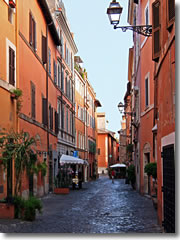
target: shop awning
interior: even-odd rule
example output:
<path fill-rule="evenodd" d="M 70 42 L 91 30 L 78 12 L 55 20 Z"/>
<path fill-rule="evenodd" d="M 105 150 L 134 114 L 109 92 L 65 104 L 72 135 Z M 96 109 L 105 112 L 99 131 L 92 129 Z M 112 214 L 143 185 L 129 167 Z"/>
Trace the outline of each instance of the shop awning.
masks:
<path fill-rule="evenodd" d="M 111 168 L 122 167 L 126 167 L 126 165 L 124 164 L 115 164 L 110 166 Z"/>
<path fill-rule="evenodd" d="M 76 164 L 85 165 L 89 165 L 89 163 L 85 160 L 75 157 L 68 155 L 63 154 L 60 159 L 60 164 Z"/>

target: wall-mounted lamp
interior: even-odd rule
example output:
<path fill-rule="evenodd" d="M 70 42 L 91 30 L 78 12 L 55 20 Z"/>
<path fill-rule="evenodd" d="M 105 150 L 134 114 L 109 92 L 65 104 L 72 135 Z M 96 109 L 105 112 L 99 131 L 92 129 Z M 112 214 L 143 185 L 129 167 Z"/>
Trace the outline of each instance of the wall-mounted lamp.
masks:
<path fill-rule="evenodd" d="M 152 35 L 152 25 L 147 25 L 129 26 L 116 26 L 118 25 L 120 21 L 120 17 L 122 13 L 123 8 L 120 6 L 119 2 L 116 2 L 116 0 L 112 0 L 112 1 L 107 9 L 107 13 L 111 24 L 114 25 L 114 29 L 120 28 L 123 32 L 126 32 L 126 30 L 131 30 L 138 33 L 139 34 L 143 35 L 148 37 Z"/>

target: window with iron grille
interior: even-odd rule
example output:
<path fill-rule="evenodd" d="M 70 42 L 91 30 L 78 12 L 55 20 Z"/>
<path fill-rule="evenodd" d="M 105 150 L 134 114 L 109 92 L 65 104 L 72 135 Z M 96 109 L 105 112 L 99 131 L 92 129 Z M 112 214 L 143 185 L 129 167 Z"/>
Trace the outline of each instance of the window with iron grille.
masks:
<path fill-rule="evenodd" d="M 31 81 L 31 116 L 34 120 L 36 117 L 36 113 L 35 108 L 36 110 L 35 103 L 35 86 Z"/>
<path fill-rule="evenodd" d="M 30 12 L 29 17 L 29 42 L 32 47 L 36 52 L 37 50 L 36 35 L 36 23 L 34 19 L 34 18 Z"/>
<path fill-rule="evenodd" d="M 161 31 L 160 16 L 160 2 L 161 1 L 157 0 L 152 4 L 152 58 L 154 61 L 158 61 L 160 54 L 161 47 L 160 44 L 160 35 Z"/>
<path fill-rule="evenodd" d="M 15 85 L 15 52 L 10 46 L 9 49 L 9 84 L 13 85 L 14 87 Z"/>
<path fill-rule="evenodd" d="M 167 0 L 167 27 L 169 31 L 170 29 L 170 28 L 175 21 L 175 0 Z"/>

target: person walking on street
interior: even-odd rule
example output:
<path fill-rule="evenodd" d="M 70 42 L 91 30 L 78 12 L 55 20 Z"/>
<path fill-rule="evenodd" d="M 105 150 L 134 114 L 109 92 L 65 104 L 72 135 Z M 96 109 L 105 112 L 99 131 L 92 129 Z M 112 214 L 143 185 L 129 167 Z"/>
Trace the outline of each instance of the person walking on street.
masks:
<path fill-rule="evenodd" d="M 112 183 L 114 183 L 115 171 L 113 169 L 111 173 L 112 179 Z"/>

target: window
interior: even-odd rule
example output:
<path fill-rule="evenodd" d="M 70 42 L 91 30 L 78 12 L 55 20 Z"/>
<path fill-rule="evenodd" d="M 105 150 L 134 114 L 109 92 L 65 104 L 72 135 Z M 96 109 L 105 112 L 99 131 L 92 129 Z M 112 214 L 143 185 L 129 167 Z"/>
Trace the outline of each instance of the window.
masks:
<path fill-rule="evenodd" d="M 15 86 L 15 52 L 10 46 L 9 48 L 9 83 L 14 86 Z"/>
<path fill-rule="evenodd" d="M 70 134 L 73 135 L 72 130 L 73 126 L 72 125 L 73 121 L 72 120 L 72 112 L 70 112 Z"/>
<path fill-rule="evenodd" d="M 59 63 L 58 62 L 58 67 L 57 80 L 57 84 L 60 89 L 61 83 L 61 67 Z"/>
<path fill-rule="evenodd" d="M 61 108 L 62 106 L 62 112 L 61 117 L 62 117 L 61 122 L 62 126 L 61 124 L 63 130 L 64 128 L 64 118 L 65 120 L 64 115 L 65 111 L 64 110 L 64 104 L 62 104 Z"/>
<path fill-rule="evenodd" d="M 64 70 L 62 64 L 61 67 L 61 90 L 64 91 Z"/>
<path fill-rule="evenodd" d="M 49 51 L 49 60 L 48 64 L 50 65 L 48 65 L 49 71 L 50 76 L 51 74 L 51 50 L 49 49 L 48 53 Z"/>
<path fill-rule="evenodd" d="M 49 127 L 52 131 L 53 129 L 53 107 L 52 109 L 51 105 L 49 105 Z"/>
<path fill-rule="evenodd" d="M 169 31 L 170 29 L 170 28 L 174 22 L 175 20 L 175 0 L 167 0 L 167 27 Z"/>
<path fill-rule="evenodd" d="M 31 81 L 31 116 L 34 120 L 36 116 L 35 109 L 35 86 Z"/>
<path fill-rule="evenodd" d="M 149 106 L 149 79 L 147 76 L 145 79 L 145 105 L 146 107 Z"/>
<path fill-rule="evenodd" d="M 69 116 L 68 109 L 66 109 L 66 131 L 69 132 Z"/>
<path fill-rule="evenodd" d="M 47 41 L 46 37 L 42 35 L 42 60 L 43 64 L 47 63 Z"/>
<path fill-rule="evenodd" d="M 161 1 L 157 0 L 152 4 L 152 58 L 154 61 L 158 61 L 160 54 L 160 26 L 161 28 L 160 21 L 160 2 Z"/>
<path fill-rule="evenodd" d="M 54 59 L 53 63 L 54 73 L 54 83 L 57 84 L 57 65 Z"/>
<path fill-rule="evenodd" d="M 42 98 L 42 123 L 47 126 L 47 99 L 46 98 Z"/>
<path fill-rule="evenodd" d="M 55 121 L 55 133 L 58 134 L 59 128 L 59 115 L 55 110 L 55 119 L 54 117 Z"/>
<path fill-rule="evenodd" d="M 63 50 L 64 46 L 64 42 L 62 34 L 62 30 L 61 33 L 61 44 L 62 42 L 61 49 L 61 53 L 63 59 L 64 57 L 64 48 Z"/>
<path fill-rule="evenodd" d="M 31 13 L 29 15 L 29 42 L 32 47 L 35 51 L 37 50 L 36 37 L 36 23 Z"/>
<path fill-rule="evenodd" d="M 59 100 L 58 102 L 58 108 L 57 106 L 58 114 L 58 119 L 59 117 L 58 124 L 58 128 L 61 128 L 62 112 L 61 109 L 62 111 L 62 104 Z"/>

